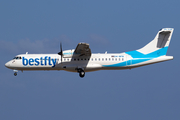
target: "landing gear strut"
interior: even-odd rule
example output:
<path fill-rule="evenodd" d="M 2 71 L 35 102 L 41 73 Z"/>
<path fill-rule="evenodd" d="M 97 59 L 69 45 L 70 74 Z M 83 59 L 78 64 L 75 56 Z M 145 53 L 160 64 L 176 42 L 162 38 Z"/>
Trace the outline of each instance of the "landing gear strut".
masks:
<path fill-rule="evenodd" d="M 85 73 L 83 69 L 79 68 L 78 70 L 77 68 L 77 72 L 78 72 L 80 77 L 83 78 L 85 75 Z"/>

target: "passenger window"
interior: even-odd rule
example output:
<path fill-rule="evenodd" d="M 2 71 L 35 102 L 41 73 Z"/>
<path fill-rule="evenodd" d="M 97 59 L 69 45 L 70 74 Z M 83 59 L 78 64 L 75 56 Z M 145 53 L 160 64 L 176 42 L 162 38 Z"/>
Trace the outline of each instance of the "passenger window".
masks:
<path fill-rule="evenodd" d="M 112 58 L 112 61 L 114 61 L 114 58 Z"/>
<path fill-rule="evenodd" d="M 93 61 L 93 58 L 90 60 Z"/>
<path fill-rule="evenodd" d="M 111 61 L 111 58 L 109 58 L 109 61 Z"/>
<path fill-rule="evenodd" d="M 73 60 L 76 61 L 76 59 Z"/>
<path fill-rule="evenodd" d="M 104 58 L 102 58 L 102 61 L 104 61 Z"/>

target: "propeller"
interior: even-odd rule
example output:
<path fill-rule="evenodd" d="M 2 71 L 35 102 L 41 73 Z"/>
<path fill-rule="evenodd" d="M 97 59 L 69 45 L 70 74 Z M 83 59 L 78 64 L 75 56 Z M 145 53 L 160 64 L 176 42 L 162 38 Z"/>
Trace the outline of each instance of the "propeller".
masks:
<path fill-rule="evenodd" d="M 59 51 L 58 55 L 61 55 L 61 64 L 62 62 L 63 53 L 62 48 L 62 43 L 60 41 L 60 53 Z"/>

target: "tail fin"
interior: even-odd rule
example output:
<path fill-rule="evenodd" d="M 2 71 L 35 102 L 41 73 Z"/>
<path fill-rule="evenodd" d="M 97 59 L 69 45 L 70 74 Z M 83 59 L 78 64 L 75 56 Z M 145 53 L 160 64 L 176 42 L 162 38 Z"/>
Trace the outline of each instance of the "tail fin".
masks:
<path fill-rule="evenodd" d="M 142 48 L 138 50 L 137 51 L 141 53 L 146 54 L 157 53 L 158 55 L 159 56 L 166 55 L 168 47 L 170 43 L 170 42 L 173 32 L 174 29 L 172 28 L 165 28 L 161 29 L 157 34 L 156 37 L 152 41 Z"/>

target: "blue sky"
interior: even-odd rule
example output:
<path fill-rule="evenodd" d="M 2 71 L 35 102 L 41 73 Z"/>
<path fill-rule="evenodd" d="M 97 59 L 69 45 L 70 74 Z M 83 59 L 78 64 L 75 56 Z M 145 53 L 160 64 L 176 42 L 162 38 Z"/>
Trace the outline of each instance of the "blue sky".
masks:
<path fill-rule="evenodd" d="M 136 1 L 132 0 L 125 1 L 113 0 L 109 1 L 91 0 L 79 0 L 75 1 L 71 0 L 61 1 L 51 0 L 33 0 L 29 1 L 19 0 L 0 1 L 0 53 L 1 57 L 0 62 L 0 119 L 5 120 L 13 119 L 14 120 L 30 120 L 34 119 L 43 120 L 47 120 L 51 119 L 58 120 L 90 120 L 94 119 L 113 120 L 130 120 L 134 119 L 141 120 L 159 120 L 180 119 L 180 105 L 179 103 L 180 99 L 179 92 L 180 94 L 179 53 L 179 47 L 180 17 L 178 13 L 180 10 L 179 6 L 180 2 L 175 0 L 170 1 L 166 0 L 154 0 L 148 1 L 140 0 Z M 77 73 L 73 73 L 62 71 L 30 71 L 18 72 L 18 76 L 14 77 L 12 70 L 5 68 L 4 64 L 18 54 L 22 54 L 28 51 L 30 53 L 59 53 L 59 42 L 62 41 L 64 50 L 75 48 L 79 42 L 88 42 L 93 53 L 102 53 L 106 51 L 110 53 L 119 53 L 137 49 L 142 47 L 153 39 L 160 28 L 171 27 L 175 29 L 173 34 L 171 43 L 167 54 L 174 56 L 174 60 L 155 64 L 130 70 L 106 71 L 101 71 L 86 73 L 85 78 L 81 79 Z"/>

